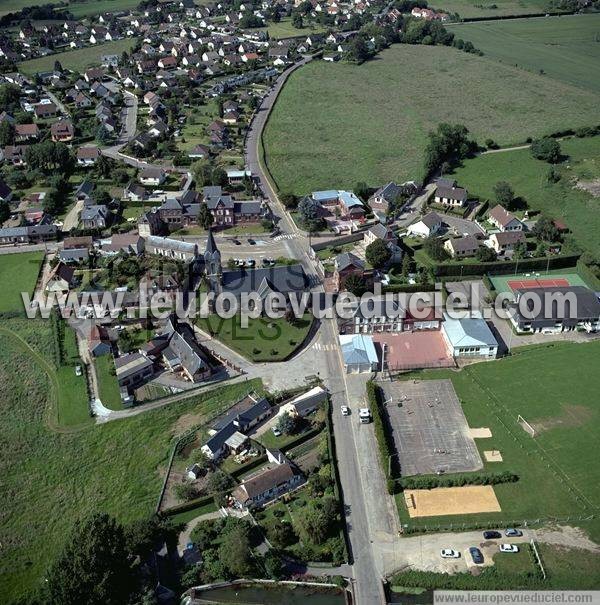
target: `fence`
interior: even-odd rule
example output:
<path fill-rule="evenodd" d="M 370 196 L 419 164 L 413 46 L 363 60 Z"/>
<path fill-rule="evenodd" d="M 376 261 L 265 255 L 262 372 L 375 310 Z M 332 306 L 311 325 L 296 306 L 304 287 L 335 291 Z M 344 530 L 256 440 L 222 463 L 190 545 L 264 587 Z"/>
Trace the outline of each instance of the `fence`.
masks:
<path fill-rule="evenodd" d="M 456 367 L 456 362 L 451 358 L 443 360 L 432 361 L 416 364 L 410 364 L 412 363 L 390 365 L 386 363 L 386 368 L 390 376 L 395 373 L 400 373 L 423 369 L 431 369 L 454 368 Z"/>

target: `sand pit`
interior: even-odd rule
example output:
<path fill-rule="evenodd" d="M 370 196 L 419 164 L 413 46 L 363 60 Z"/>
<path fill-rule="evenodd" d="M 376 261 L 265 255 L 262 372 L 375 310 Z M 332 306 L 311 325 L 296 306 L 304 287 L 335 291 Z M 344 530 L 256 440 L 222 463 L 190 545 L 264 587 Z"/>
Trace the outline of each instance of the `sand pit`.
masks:
<path fill-rule="evenodd" d="M 410 497 L 415 506 L 407 509 L 411 518 L 418 517 L 472 514 L 490 512 L 500 512 L 501 509 L 492 486 L 464 486 L 466 487 L 438 488 L 430 490 L 405 490 L 404 494 L 405 498 Z"/>
<path fill-rule="evenodd" d="M 486 427 L 481 428 L 469 428 L 469 433 L 472 438 L 492 438 L 492 433 L 490 429 Z"/>
<path fill-rule="evenodd" d="M 489 451 L 484 451 L 484 454 L 486 461 L 491 462 L 499 462 L 503 461 L 503 459 L 501 453 L 497 450 L 487 450 Z"/>

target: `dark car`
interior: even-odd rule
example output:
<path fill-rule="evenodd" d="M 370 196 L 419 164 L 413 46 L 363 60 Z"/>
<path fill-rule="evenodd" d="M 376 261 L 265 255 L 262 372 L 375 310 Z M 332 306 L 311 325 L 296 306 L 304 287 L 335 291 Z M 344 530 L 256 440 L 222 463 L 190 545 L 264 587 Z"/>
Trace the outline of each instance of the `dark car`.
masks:
<path fill-rule="evenodd" d="M 256 241 L 252 239 L 248 238 L 247 241 L 248 244 L 251 245 L 256 245 Z"/>
<path fill-rule="evenodd" d="M 500 532 L 496 531 L 484 531 L 483 534 L 484 539 L 489 540 L 494 539 L 498 539 L 502 537 Z"/>
<path fill-rule="evenodd" d="M 477 564 L 481 564 L 484 562 L 484 558 L 479 548 L 475 547 L 469 547 L 469 552 L 474 563 Z"/>
<path fill-rule="evenodd" d="M 233 238 L 230 240 L 233 244 L 237 245 L 241 245 L 241 241 L 238 240 L 234 238 Z"/>

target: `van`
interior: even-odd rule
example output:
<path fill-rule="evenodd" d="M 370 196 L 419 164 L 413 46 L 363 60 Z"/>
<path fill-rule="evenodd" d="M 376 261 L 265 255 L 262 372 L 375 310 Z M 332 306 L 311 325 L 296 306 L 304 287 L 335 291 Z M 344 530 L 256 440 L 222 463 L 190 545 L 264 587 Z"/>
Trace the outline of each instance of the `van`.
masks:
<path fill-rule="evenodd" d="M 369 409 L 367 408 L 363 408 L 359 409 L 359 419 L 360 423 L 362 423 L 366 424 L 371 422 L 371 414 Z"/>

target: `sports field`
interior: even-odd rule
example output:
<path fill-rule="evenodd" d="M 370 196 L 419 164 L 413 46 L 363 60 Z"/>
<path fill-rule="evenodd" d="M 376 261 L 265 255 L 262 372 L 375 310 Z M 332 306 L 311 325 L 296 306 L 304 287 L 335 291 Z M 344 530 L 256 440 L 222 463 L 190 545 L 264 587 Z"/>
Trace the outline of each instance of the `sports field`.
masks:
<path fill-rule="evenodd" d="M 510 292 L 520 288 L 558 287 L 567 286 L 588 286 L 581 276 L 575 272 L 569 272 L 551 271 L 547 273 L 541 271 L 535 272 L 522 273 L 511 275 L 492 275 L 488 276 L 494 288 L 498 292 Z"/>
<path fill-rule="evenodd" d="M 0 255 L 0 280 L 3 285 L 2 291 L 0 293 L 0 312 L 24 310 L 21 296 L 21 292 L 27 292 L 31 295 L 34 289 L 44 255 L 44 252 L 27 252 L 16 254 L 4 254 Z"/>
<path fill-rule="evenodd" d="M 423 152 L 429 131 L 442 121 L 464 123 L 481 144 L 489 136 L 502 145 L 523 143 L 528 136 L 535 137 L 565 128 L 592 124 L 600 121 L 600 105 L 596 94 L 552 79 L 499 63 L 493 59 L 471 55 L 451 48 L 426 46 L 394 45 L 375 59 L 360 66 L 344 63 L 332 64 L 316 60 L 295 72 L 282 90 L 265 130 L 263 138 L 266 162 L 280 190 L 290 190 L 299 195 L 317 189 L 353 187 L 360 180 L 373 187 L 392 180 L 422 179 Z"/>
<path fill-rule="evenodd" d="M 580 248 L 596 255 L 600 255 L 600 213 L 598 209 L 599 198 L 592 195 L 589 191 L 593 186 L 600 186 L 600 136 L 589 138 L 572 138 L 560 142 L 563 155 L 568 156 L 567 160 L 555 167 L 562 177 L 558 183 L 548 182 L 549 165 L 532 157 L 528 149 L 486 154 L 467 160 L 452 175 L 460 185 L 467 188 L 469 193 L 482 199 L 494 200 L 493 186 L 499 181 L 508 181 L 518 197 L 532 210 L 542 211 L 553 218 L 562 220 L 572 232 L 566 239 L 574 238 Z M 578 182 L 581 188 L 575 186 Z"/>
<path fill-rule="evenodd" d="M 500 512 L 501 509 L 492 486 L 466 486 L 462 487 L 410 490 L 405 490 L 404 496 L 410 517 L 429 517 L 443 515 L 488 513 L 489 512 Z"/>
<path fill-rule="evenodd" d="M 456 36 L 470 41 L 488 57 L 493 58 L 504 64 L 526 69 L 535 73 L 543 73 L 545 77 L 577 86 L 583 89 L 600 93 L 600 14 L 587 14 L 585 15 L 568 15 L 557 17 L 465 23 L 452 25 L 450 29 Z"/>
<path fill-rule="evenodd" d="M 509 15 L 531 14 L 542 13 L 547 10 L 548 4 L 547 0 L 488 0 L 484 1 L 480 0 L 433 0 L 428 4 L 433 8 L 450 13 L 458 13 L 461 18 L 490 17 Z"/>
<path fill-rule="evenodd" d="M 511 471 L 519 475 L 519 482 L 493 486 L 502 512 L 473 515 L 431 517 L 426 520 L 410 519 L 401 493 L 397 498 L 401 519 L 415 526 L 499 521 L 504 523 L 552 517 L 563 519 L 571 515 L 570 523 L 588 529 L 593 540 L 600 540 L 600 468 L 597 464 L 597 435 L 600 430 L 600 401 L 597 395 L 600 385 L 600 340 L 585 344 L 557 343 L 527 349 L 500 360 L 468 366 L 459 372 L 431 371 L 420 373 L 419 378 L 438 379 L 445 376 L 451 378 L 470 427 L 490 427 L 492 437 L 475 440 L 480 452 L 499 451 L 503 461 L 484 463 L 484 469 L 493 472 Z M 519 414 L 536 427 L 537 435 L 534 439 L 516 422 Z M 592 514 L 597 518 L 589 521 L 579 521 L 580 516 L 587 517 Z"/>
<path fill-rule="evenodd" d="M 126 39 L 109 42 L 75 50 L 58 53 L 22 62 L 18 64 L 18 70 L 25 74 L 32 74 L 53 69 L 55 61 L 60 61 L 63 68 L 81 72 L 90 66 L 99 63 L 102 55 L 114 54 L 119 55 L 124 51 L 129 51 L 136 42 L 135 38 L 128 38 Z"/>

